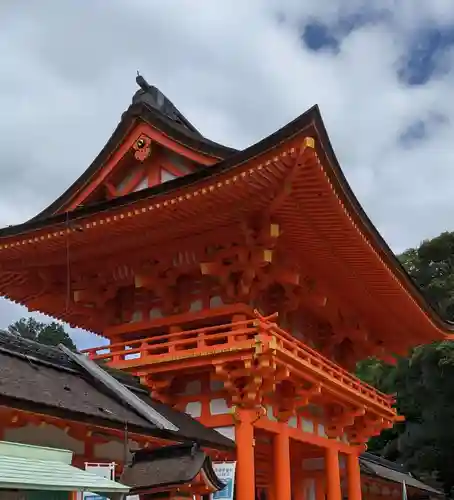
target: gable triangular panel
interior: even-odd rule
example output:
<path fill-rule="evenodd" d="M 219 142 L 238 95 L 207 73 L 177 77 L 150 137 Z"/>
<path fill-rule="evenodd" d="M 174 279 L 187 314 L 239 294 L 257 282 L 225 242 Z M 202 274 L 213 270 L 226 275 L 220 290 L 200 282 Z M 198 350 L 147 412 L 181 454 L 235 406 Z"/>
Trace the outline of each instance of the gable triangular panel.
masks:
<path fill-rule="evenodd" d="M 157 140 L 151 140 L 150 135 L 142 133 L 143 127 L 134 134 L 137 138 L 126 151 L 124 147 L 130 140 L 118 145 L 117 150 L 112 154 L 110 159 L 95 173 L 88 182 L 74 193 L 71 201 L 55 213 L 73 210 L 81 206 L 96 203 L 142 190 L 193 172 L 197 169 L 206 167 L 218 161 L 214 159 L 192 154 L 179 145 L 168 144 L 164 145 Z"/>
<path fill-rule="evenodd" d="M 135 93 L 131 106 L 123 114 L 119 124 L 103 149 L 90 166 L 62 195 L 31 220 L 38 220 L 53 215 L 70 211 L 85 205 L 90 205 L 145 189 L 192 172 L 197 169 L 209 167 L 233 154 L 236 150 L 218 144 L 203 137 L 195 128 L 159 90 L 149 85 L 147 90 L 141 89 Z"/>

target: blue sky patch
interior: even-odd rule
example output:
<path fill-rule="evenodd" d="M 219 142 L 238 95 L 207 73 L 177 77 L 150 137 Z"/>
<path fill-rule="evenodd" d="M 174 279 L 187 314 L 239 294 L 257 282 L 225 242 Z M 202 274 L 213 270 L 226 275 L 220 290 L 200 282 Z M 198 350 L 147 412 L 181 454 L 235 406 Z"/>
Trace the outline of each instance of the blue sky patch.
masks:
<path fill-rule="evenodd" d="M 399 136 L 398 140 L 399 144 L 405 148 L 410 148 L 437 132 L 443 126 L 448 123 L 447 117 L 443 115 L 435 113 L 431 113 L 426 118 L 417 120 L 409 125 Z"/>
<path fill-rule="evenodd" d="M 314 51 L 327 50 L 332 50 L 336 52 L 339 50 L 339 41 L 329 27 L 319 22 L 314 21 L 305 26 L 302 35 L 302 40 L 307 48 Z"/>
<path fill-rule="evenodd" d="M 409 85 L 424 85 L 433 77 L 444 72 L 445 69 L 442 64 L 442 58 L 447 49 L 454 46 L 454 26 L 446 27 L 429 27 L 417 32 L 411 41 L 406 55 L 401 62 L 398 72 L 399 78 L 405 83 Z"/>
<path fill-rule="evenodd" d="M 351 33 L 367 25 L 375 24 L 388 21 L 391 17 L 390 11 L 384 10 L 374 10 L 365 8 L 346 16 L 342 16 L 335 22 L 331 24 L 326 24 L 319 20 L 310 20 L 302 27 L 301 37 L 302 41 L 307 48 L 314 51 L 327 50 L 338 52 L 342 41 L 345 38 Z"/>
<path fill-rule="evenodd" d="M 408 42 L 406 53 L 400 60 L 396 69 L 400 81 L 407 85 L 424 85 L 432 78 L 444 73 L 448 68 L 444 64 L 443 57 L 447 50 L 454 46 L 454 26 L 439 26 L 431 25 L 419 29 L 415 31 Z M 398 24 L 393 22 L 392 12 L 384 9 L 363 8 L 355 13 L 341 17 L 334 22 L 328 24 L 319 19 L 307 20 L 301 28 L 301 40 L 306 48 L 313 51 L 330 51 L 334 53 L 338 53 L 343 40 L 354 31 L 369 25 L 384 23 L 389 27 L 390 35 L 399 37 Z"/>

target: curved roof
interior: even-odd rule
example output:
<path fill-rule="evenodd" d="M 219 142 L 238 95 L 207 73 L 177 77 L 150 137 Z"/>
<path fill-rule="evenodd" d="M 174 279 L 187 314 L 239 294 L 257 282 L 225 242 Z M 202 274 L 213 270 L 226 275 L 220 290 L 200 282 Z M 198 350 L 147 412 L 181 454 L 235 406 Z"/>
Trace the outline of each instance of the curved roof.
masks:
<path fill-rule="evenodd" d="M 245 199 L 257 209 L 265 209 L 263 204 L 269 202 L 265 195 L 257 197 L 257 186 L 265 186 L 271 176 L 259 182 L 258 176 L 254 185 L 246 179 L 265 174 L 259 169 L 273 161 L 277 154 L 285 155 L 305 137 L 315 138 L 314 164 L 310 178 L 308 169 L 298 172 L 301 196 L 294 205 L 311 204 L 311 216 L 324 229 L 323 235 L 343 258 L 349 252 L 347 265 L 359 276 L 374 288 L 374 292 L 383 297 L 398 310 L 401 302 L 406 311 L 405 315 L 414 315 L 413 326 L 418 325 L 419 335 L 415 336 L 414 343 L 435 340 L 453 332 L 453 325 L 443 320 L 424 298 L 419 290 L 365 213 L 348 184 L 336 157 L 321 116 L 318 106 L 314 106 L 294 120 L 273 134 L 242 151 L 221 150 L 228 156 L 214 165 L 157 186 L 104 202 L 79 208 L 72 212 L 48 216 L 44 213 L 28 222 L 0 230 L 0 264 L 6 259 L 23 258 L 30 243 L 34 253 L 51 245 L 54 251 L 60 247 L 64 249 L 64 241 L 55 230 L 59 229 L 61 235 L 67 234 L 62 230 L 76 220 L 78 224 L 88 223 L 84 227 L 94 229 L 92 222 L 111 214 L 136 212 L 148 226 L 159 223 L 158 210 L 149 215 L 144 207 L 161 200 L 170 200 L 174 203 L 184 198 L 181 194 L 196 191 L 200 193 L 203 186 L 226 185 L 229 181 L 223 181 L 241 172 L 248 186 L 244 192 Z M 182 131 L 167 123 L 167 119 L 155 110 L 141 108 L 141 112 L 153 117 L 154 123 L 159 122 L 161 127 L 170 126 L 169 133 L 185 135 L 186 140 L 194 141 L 193 146 L 219 153 L 221 147 L 195 137 L 191 131 Z M 341 224 L 349 231 L 350 244 L 346 240 L 345 235 L 339 234 L 334 239 L 332 223 Z M 122 217 L 115 222 L 113 217 L 109 217 L 109 224 L 104 225 L 102 231 L 107 231 L 108 225 L 126 223 Z M 303 217 L 296 215 L 292 225 L 301 224 L 300 232 L 305 230 Z M 74 230 L 72 242 L 84 241 L 84 234 Z M 8 296 L 8 292 L 0 283 L 0 293 Z M 228 205 L 233 214 L 239 204 Z M 153 205 L 163 210 L 167 202 Z M 216 201 L 222 207 L 221 197 L 217 196 Z M 20 297 L 10 297 L 20 302 Z M 261 161 L 261 165 L 249 168 Z"/>
<path fill-rule="evenodd" d="M 48 206 L 30 220 L 35 221 L 51 216 L 64 208 L 66 204 L 81 188 L 89 183 L 91 179 L 117 149 L 130 131 L 140 122 L 147 124 L 163 133 L 168 137 L 194 151 L 218 160 L 222 160 L 234 154 L 238 150 L 221 145 L 202 136 L 195 128 L 159 90 L 154 87 L 149 86 L 148 91 L 138 90 L 133 97 L 132 103 L 122 115 L 121 120 L 101 151 L 92 163 L 66 191 Z"/>

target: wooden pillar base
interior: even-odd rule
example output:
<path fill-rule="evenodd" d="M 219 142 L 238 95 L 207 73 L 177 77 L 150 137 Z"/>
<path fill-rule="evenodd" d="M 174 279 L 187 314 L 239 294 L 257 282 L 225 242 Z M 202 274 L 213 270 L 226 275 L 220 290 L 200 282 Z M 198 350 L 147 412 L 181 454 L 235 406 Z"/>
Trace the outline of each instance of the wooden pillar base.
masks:
<path fill-rule="evenodd" d="M 325 477 L 319 476 L 315 478 L 315 485 L 314 483 L 315 490 L 315 500 L 325 500 L 326 496 L 326 482 L 324 478 Z"/>
<path fill-rule="evenodd" d="M 327 500 L 342 500 L 341 487 L 340 474 L 339 461 L 339 457 L 338 450 L 331 446 L 326 449 L 325 459 L 326 465 L 326 484 Z"/>
<path fill-rule="evenodd" d="M 235 438 L 237 449 L 237 458 L 235 487 L 237 500 L 255 500 L 255 475 L 254 428 L 253 424 L 257 418 L 257 411 L 241 408 L 237 408 L 235 412 L 236 422 L 236 433 Z"/>
<path fill-rule="evenodd" d="M 346 463 L 347 473 L 348 495 L 348 500 L 361 500 L 362 498 L 361 481 L 359 461 L 359 455 L 356 453 L 348 453 Z"/>
<path fill-rule="evenodd" d="M 282 500 L 291 500 L 291 473 L 290 450 L 289 430 L 286 422 L 281 422 L 279 426 L 279 433 L 274 436 L 274 476 L 275 498 Z"/>

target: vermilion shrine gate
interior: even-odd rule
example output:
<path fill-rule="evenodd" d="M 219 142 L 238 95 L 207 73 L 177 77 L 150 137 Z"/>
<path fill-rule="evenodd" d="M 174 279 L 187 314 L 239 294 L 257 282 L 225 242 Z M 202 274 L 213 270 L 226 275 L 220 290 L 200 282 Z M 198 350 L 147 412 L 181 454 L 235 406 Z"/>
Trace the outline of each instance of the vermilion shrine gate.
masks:
<path fill-rule="evenodd" d="M 240 152 L 205 139 L 159 91 L 140 80 L 141 88 L 98 158 L 66 192 L 39 215 L 24 224 L 3 229 L 0 234 L 0 293 L 12 300 L 109 339 L 110 345 L 86 351 L 91 358 L 140 376 L 155 398 L 183 410 L 237 442 L 237 500 L 254 500 L 257 492 L 273 500 L 341 499 L 342 487 L 351 500 L 361 499 L 359 455 L 368 439 L 399 420 L 391 399 L 350 374 L 357 361 L 371 355 L 387 360 L 415 345 L 443 338 L 449 329 L 426 302 L 362 210 L 341 172 L 317 107 L 312 108 L 274 134 Z"/>

